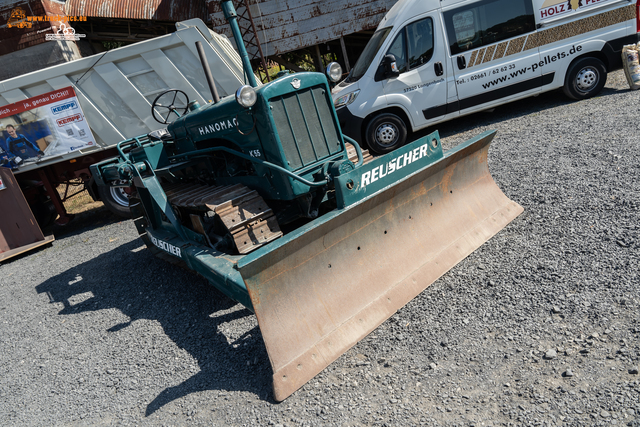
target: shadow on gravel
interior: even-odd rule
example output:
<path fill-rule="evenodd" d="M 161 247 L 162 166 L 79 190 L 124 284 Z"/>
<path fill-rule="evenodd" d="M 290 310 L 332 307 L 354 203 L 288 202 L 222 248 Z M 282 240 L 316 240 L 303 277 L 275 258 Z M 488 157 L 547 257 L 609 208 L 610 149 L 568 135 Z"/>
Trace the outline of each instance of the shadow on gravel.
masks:
<path fill-rule="evenodd" d="M 576 102 L 570 100 L 560 92 L 552 92 L 524 99 L 493 108 L 495 109 L 478 112 L 429 127 L 414 134 L 415 139 L 426 135 L 438 129 L 441 137 L 445 137 L 450 136 L 480 127 L 491 127 L 510 119 L 517 118 L 540 112 L 560 106 Z"/>
<path fill-rule="evenodd" d="M 478 112 L 473 114 L 448 121 L 419 131 L 410 136 L 409 140 L 412 141 L 438 130 L 442 138 L 447 137 L 483 126 L 490 127 L 507 120 L 541 112 L 558 107 L 558 106 L 571 104 L 579 101 L 570 100 L 559 90 L 542 94 L 536 97 L 531 97 L 499 106 L 492 110 Z M 620 93 L 629 91 L 629 89 L 618 89 L 606 87 L 597 95 L 597 98 L 620 94 Z"/>
<path fill-rule="evenodd" d="M 263 340 L 252 313 L 219 292 L 200 277 L 152 256 L 143 246 L 141 240 L 137 239 L 51 278 L 36 287 L 37 293 L 46 293 L 52 303 L 61 303 L 63 307 L 59 314 L 64 316 L 115 308 L 129 317 L 129 321 L 116 325 L 97 325 L 110 333 L 116 334 L 127 328 L 149 328 L 143 324 L 134 324 L 138 320 L 146 319 L 159 322 L 168 338 L 191 355 L 198 363 L 200 371 L 177 386 L 166 388 L 148 404 L 146 412 L 147 417 L 172 401 L 195 392 L 210 390 L 229 391 L 243 390 L 256 393 L 261 399 L 271 401 L 271 371 Z M 168 371 L 184 375 L 184 360 L 175 359 L 173 352 L 163 348 L 158 352 L 152 332 L 142 329 L 140 346 L 149 345 L 150 358 L 144 361 L 146 366 L 164 366 L 163 372 L 158 372 L 158 378 Z M 122 352 L 126 352 L 127 342 L 114 338 L 107 341 L 115 343 Z M 126 366 L 127 355 L 122 353 L 121 362 L 130 377 L 135 366 Z M 109 355 L 114 347 L 93 349 Z M 219 329 L 233 331 L 226 335 Z M 96 345 L 111 345 L 105 341 Z M 86 342 L 100 342 L 94 338 Z"/>
<path fill-rule="evenodd" d="M 106 207 L 101 206 L 94 209 L 77 214 L 72 221 L 66 225 L 62 226 L 55 224 L 45 227 L 42 231 L 45 236 L 54 235 L 55 239 L 77 236 L 87 231 L 128 220 L 117 216 L 109 211 Z M 2 264 L 6 264 L 12 262 L 31 256 L 39 252 L 50 248 L 52 244 L 47 244 L 28 251 L 3 261 Z"/>
<path fill-rule="evenodd" d="M 75 214 L 74 219 L 64 226 L 54 224 L 44 229 L 44 234 L 54 234 L 55 238 L 69 237 L 84 233 L 84 232 L 119 222 L 129 220 L 115 215 L 104 206 L 101 206 L 81 213 Z"/>

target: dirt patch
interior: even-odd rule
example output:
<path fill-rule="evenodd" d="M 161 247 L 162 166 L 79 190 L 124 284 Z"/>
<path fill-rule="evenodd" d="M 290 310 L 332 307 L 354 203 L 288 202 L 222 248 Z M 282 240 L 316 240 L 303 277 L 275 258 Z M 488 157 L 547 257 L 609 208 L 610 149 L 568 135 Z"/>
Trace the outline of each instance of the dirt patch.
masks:
<path fill-rule="evenodd" d="M 57 187 L 58 192 L 68 214 L 77 214 L 98 208 L 104 206 L 103 202 L 99 201 L 94 201 L 93 199 L 87 190 L 83 190 L 84 184 L 79 180 L 73 180 L 68 186 L 64 184 Z"/>

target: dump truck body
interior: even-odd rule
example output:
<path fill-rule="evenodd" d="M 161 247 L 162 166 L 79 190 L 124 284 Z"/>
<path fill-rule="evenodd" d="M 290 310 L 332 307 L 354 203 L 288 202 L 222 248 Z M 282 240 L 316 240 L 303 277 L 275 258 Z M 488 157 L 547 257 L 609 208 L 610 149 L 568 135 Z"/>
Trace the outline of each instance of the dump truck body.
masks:
<path fill-rule="evenodd" d="M 277 401 L 286 398 L 439 277 L 514 219 L 523 209 L 502 193 L 489 174 L 487 156 L 494 131 L 485 133 L 444 153 L 437 132 L 375 159 L 341 133 L 326 77 L 313 72 L 287 75 L 262 87 L 241 86 L 234 97 L 223 98 L 210 105 L 178 104 L 178 93 L 167 92 L 167 100 L 153 106 L 176 115 L 166 130 L 125 140 L 118 145 L 119 157 L 92 165 L 92 172 L 101 185 L 134 187 L 131 208 L 137 229 L 150 250 L 160 257 L 182 264 L 205 277 L 212 285 L 256 314 L 273 370 L 274 396 Z M 234 29 L 231 1 L 221 2 Z"/>

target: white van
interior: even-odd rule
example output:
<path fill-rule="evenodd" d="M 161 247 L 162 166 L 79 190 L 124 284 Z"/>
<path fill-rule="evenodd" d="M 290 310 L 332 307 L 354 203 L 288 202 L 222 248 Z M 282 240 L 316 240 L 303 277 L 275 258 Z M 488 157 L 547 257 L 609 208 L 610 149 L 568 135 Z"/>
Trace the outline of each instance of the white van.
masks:
<path fill-rule="evenodd" d="M 388 152 L 404 144 L 408 131 L 414 131 L 447 120 L 561 87 L 570 98 L 582 99 L 594 96 L 604 87 L 607 73 L 621 67 L 622 45 L 638 42 L 640 30 L 640 0 L 400 0 L 388 12 L 347 78 L 333 89 L 333 98 L 343 132 L 379 154 Z"/>

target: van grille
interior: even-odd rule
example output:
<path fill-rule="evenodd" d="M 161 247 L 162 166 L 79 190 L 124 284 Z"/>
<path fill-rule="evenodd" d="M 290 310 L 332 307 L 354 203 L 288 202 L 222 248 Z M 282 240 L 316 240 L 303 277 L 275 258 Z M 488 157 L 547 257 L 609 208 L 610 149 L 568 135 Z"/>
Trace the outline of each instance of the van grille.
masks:
<path fill-rule="evenodd" d="M 289 167 L 294 171 L 313 164 L 341 151 L 341 146 L 329 99 L 324 86 L 317 86 L 270 99 L 274 121 L 284 152 Z"/>

